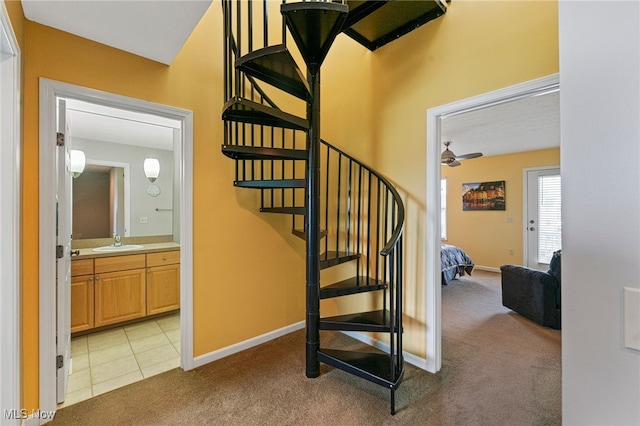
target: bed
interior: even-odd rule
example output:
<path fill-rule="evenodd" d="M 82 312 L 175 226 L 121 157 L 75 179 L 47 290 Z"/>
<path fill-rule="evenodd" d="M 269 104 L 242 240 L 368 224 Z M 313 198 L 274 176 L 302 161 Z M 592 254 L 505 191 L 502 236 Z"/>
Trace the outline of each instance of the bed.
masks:
<path fill-rule="evenodd" d="M 442 285 L 448 285 L 450 281 L 456 278 L 456 276 L 464 276 L 465 273 L 470 275 L 475 265 L 470 257 L 459 247 L 453 245 L 443 244 L 441 246 L 441 258 L 442 280 Z"/>

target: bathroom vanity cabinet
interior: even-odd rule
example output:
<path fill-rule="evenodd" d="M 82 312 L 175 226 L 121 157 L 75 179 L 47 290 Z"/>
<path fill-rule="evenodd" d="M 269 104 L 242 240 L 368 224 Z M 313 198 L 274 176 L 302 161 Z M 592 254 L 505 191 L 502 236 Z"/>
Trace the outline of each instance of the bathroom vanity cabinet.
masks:
<path fill-rule="evenodd" d="M 180 305 L 180 254 L 178 251 L 147 254 L 147 285 L 146 300 L 147 304 L 146 311 L 146 315 L 151 315 L 178 309 Z"/>
<path fill-rule="evenodd" d="M 175 250 L 149 253 L 139 252 L 132 254 L 73 259 L 72 264 L 71 293 L 71 329 L 72 333 L 110 325 L 178 309 L 180 305 L 180 252 Z"/>
<path fill-rule="evenodd" d="M 87 330 L 94 327 L 94 259 L 78 259 L 71 262 L 71 333 L 75 332 Z"/>
<path fill-rule="evenodd" d="M 94 284 L 95 321 L 93 326 L 98 327 L 138 318 L 146 316 L 146 282 L 145 277 L 146 255 L 141 253 L 132 255 L 98 258 L 94 260 L 95 275 Z"/>

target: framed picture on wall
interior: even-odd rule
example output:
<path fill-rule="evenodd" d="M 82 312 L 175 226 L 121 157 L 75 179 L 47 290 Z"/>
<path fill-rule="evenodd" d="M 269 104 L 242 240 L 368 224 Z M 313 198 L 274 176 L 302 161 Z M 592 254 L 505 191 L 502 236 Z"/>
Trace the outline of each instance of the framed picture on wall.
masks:
<path fill-rule="evenodd" d="M 495 181 L 489 182 L 462 183 L 462 199 L 463 211 L 490 210 L 505 210 L 505 181 Z"/>

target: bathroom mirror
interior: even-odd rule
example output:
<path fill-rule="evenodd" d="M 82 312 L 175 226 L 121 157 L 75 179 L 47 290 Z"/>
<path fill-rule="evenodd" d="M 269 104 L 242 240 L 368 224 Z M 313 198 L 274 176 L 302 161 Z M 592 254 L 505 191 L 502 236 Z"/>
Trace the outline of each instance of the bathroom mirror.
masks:
<path fill-rule="evenodd" d="M 85 170 L 73 179 L 72 200 L 72 234 L 74 240 L 110 238 L 116 233 L 123 237 L 141 237 L 172 236 L 174 240 L 179 239 L 179 192 L 180 184 L 179 161 L 181 137 L 180 122 L 162 117 L 114 108 L 67 98 L 67 116 L 72 150 L 82 151 L 86 160 Z M 145 161 L 154 165 L 153 176 L 148 166 L 145 171 Z M 148 189 L 151 183 L 159 189 L 149 194 Z"/>
<path fill-rule="evenodd" d="M 72 234 L 74 239 L 110 238 L 114 233 L 125 236 L 125 184 L 124 180 L 125 174 L 125 168 L 102 165 L 87 164 L 84 170 L 78 177 L 74 178 L 72 183 L 73 203 Z"/>
<path fill-rule="evenodd" d="M 74 240 L 102 238 L 111 238 L 114 233 L 124 237 L 161 236 L 173 234 L 173 223 L 174 192 L 173 152 L 169 151 L 122 145 L 115 147 L 110 143 L 74 140 L 73 147 L 85 151 L 87 157 L 85 171 L 73 180 L 72 199 L 72 234 Z M 143 160 L 149 155 L 153 155 L 160 160 L 161 168 L 160 175 L 154 183 L 159 189 L 158 193 L 152 197 L 148 192 L 149 181 L 143 171 Z"/>

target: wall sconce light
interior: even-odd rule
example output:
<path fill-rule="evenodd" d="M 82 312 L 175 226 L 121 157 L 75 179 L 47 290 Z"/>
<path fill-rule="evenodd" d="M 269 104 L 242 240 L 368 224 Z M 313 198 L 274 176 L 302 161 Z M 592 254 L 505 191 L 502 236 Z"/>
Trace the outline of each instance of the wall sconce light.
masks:
<path fill-rule="evenodd" d="M 72 149 L 70 152 L 70 171 L 73 177 L 76 178 L 80 176 L 84 170 L 86 162 L 86 158 L 84 152 L 80 150 L 76 150 Z"/>
<path fill-rule="evenodd" d="M 160 164 L 158 159 L 152 158 L 146 158 L 144 161 L 144 171 L 145 175 L 151 183 L 155 182 L 155 181 L 159 175 L 160 168 Z"/>

